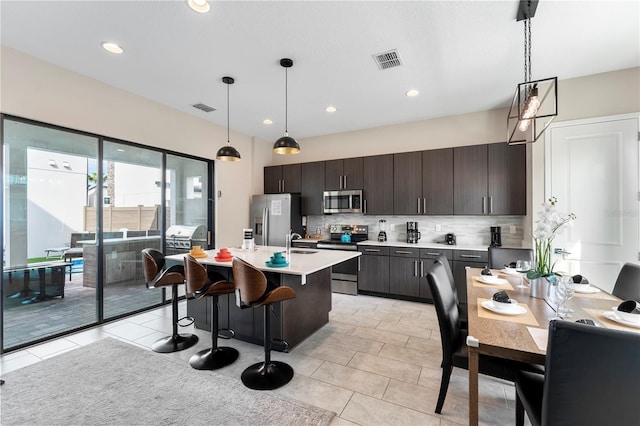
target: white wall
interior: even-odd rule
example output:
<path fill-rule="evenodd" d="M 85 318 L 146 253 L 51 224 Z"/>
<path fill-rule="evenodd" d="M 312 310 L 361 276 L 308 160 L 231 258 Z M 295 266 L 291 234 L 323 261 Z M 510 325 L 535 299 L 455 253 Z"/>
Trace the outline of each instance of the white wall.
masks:
<path fill-rule="evenodd" d="M 212 159 L 217 149 L 226 142 L 226 129 L 66 70 L 2 46 L 1 55 L 1 87 L 0 108 L 2 112 L 148 145 L 187 153 Z M 263 166 L 388 153 L 498 142 L 506 140 L 506 108 L 336 134 L 298 140 L 303 152 L 292 157 L 271 154 L 271 142 L 232 132 L 231 142 L 241 153 L 243 161 L 233 163 L 216 162 L 217 189 L 222 195 L 217 201 L 217 246 L 240 244 L 240 230 L 248 224 L 248 213 L 251 194 L 262 193 Z M 559 81 L 559 121 L 640 111 L 640 68 L 619 71 Z M 528 147 L 529 222 L 538 205 L 544 199 L 544 148 L 541 140 Z"/>
<path fill-rule="evenodd" d="M 2 45 L 0 52 L 0 112 L 111 137 L 198 156 L 213 159 L 218 148 L 226 143 L 226 129 L 206 121 L 171 109 L 154 102 L 39 60 Z M 235 132 L 230 132 L 231 144 L 240 151 L 243 160 L 235 163 L 216 162 L 217 190 L 222 191 L 222 196 L 216 202 L 217 246 L 241 244 L 240 230 L 247 226 L 250 194 L 262 192 L 262 169 L 264 162 L 270 160 L 270 151 L 266 152 L 269 143 Z M 254 151 L 254 144 L 259 146 Z"/>

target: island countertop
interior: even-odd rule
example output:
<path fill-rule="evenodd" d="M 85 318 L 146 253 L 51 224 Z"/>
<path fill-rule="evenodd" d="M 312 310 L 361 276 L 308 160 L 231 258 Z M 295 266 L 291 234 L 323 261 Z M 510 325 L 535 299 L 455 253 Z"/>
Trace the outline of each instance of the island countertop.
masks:
<path fill-rule="evenodd" d="M 230 248 L 228 249 L 234 257 L 237 257 L 249 263 L 262 271 L 266 271 L 285 274 L 305 276 L 330 267 L 361 255 L 361 253 L 356 251 L 330 250 L 323 250 L 296 248 L 292 248 L 291 258 L 288 265 L 284 267 L 270 267 L 265 264 L 269 261 L 274 252 L 284 252 L 286 247 L 270 246 L 259 246 L 254 250 L 244 250 L 237 248 Z M 217 266 L 231 267 L 232 261 L 223 262 L 215 259 L 218 249 L 206 250 L 207 257 L 197 258 L 200 263 Z M 178 254 L 165 257 L 170 260 L 182 260 L 185 254 Z"/>

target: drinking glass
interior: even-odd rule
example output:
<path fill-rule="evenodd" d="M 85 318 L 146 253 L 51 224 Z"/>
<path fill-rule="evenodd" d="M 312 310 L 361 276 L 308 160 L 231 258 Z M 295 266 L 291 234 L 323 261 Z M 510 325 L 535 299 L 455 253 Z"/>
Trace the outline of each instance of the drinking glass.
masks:
<path fill-rule="evenodd" d="M 520 273 L 520 284 L 516 287 L 523 288 L 527 288 L 527 285 L 525 285 L 524 274 L 526 274 L 531 268 L 531 262 L 527 260 L 517 260 L 516 263 L 516 272 Z"/>

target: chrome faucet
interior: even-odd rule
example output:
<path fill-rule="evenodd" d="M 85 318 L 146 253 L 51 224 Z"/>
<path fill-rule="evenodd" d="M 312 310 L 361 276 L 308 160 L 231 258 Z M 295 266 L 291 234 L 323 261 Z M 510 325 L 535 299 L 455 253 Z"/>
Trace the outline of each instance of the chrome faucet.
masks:
<path fill-rule="evenodd" d="M 302 236 L 300 234 L 296 233 L 291 233 L 291 230 L 289 235 L 291 240 L 300 239 L 302 239 Z"/>

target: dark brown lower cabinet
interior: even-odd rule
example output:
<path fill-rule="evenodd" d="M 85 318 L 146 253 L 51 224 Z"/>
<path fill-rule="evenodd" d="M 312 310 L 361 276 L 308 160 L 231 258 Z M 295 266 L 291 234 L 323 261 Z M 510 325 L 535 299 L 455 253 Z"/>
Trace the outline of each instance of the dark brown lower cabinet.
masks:
<path fill-rule="evenodd" d="M 293 288 L 296 292 L 296 298 L 282 302 L 272 304 L 268 307 L 271 318 L 271 335 L 273 339 L 281 339 L 287 342 L 290 349 L 294 347 L 323 326 L 328 323 L 331 306 L 331 268 L 326 268 L 320 271 L 306 276 L 306 283 L 302 286 L 299 276 L 275 273 L 266 273 L 267 279 L 278 286 L 284 285 Z M 221 329 L 228 328 L 234 331 L 236 339 L 262 345 L 264 340 L 264 307 L 243 309 L 237 308 L 234 294 L 219 297 L 219 325 Z M 187 314 L 195 319 L 195 326 L 200 329 L 211 331 L 211 299 L 205 297 L 201 299 L 191 299 L 187 301 Z M 229 277 L 232 282 L 230 268 L 220 268 Z"/>
<path fill-rule="evenodd" d="M 358 278 L 358 291 L 381 293 L 384 294 L 389 294 L 389 259 L 387 247 L 366 247 L 359 250 L 364 253 L 358 259 L 359 263 Z"/>

